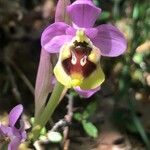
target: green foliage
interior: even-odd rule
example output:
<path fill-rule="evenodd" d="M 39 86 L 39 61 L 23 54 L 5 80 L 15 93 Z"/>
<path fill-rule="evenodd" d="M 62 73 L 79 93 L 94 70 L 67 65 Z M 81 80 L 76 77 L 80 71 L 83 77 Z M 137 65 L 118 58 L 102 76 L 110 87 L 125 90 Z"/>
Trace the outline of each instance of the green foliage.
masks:
<path fill-rule="evenodd" d="M 97 108 L 97 103 L 98 102 L 94 101 L 90 103 L 86 108 L 84 112 L 86 112 L 90 115 L 88 116 L 93 115 Z"/>
<path fill-rule="evenodd" d="M 31 125 L 33 125 L 35 121 L 35 118 L 33 117 L 31 117 L 30 120 Z"/>
<path fill-rule="evenodd" d="M 69 93 L 73 98 L 74 96 L 74 98 L 78 96 L 78 93 L 72 89 L 69 89 Z"/>
<path fill-rule="evenodd" d="M 131 39 L 128 39 L 128 48 L 129 50 L 121 61 L 123 65 L 121 73 L 118 80 L 119 85 L 118 92 L 115 97 L 116 103 L 117 104 L 124 100 L 124 101 L 128 102 L 128 110 L 124 110 L 122 107 L 121 110 L 116 110 L 114 111 L 114 115 L 112 118 L 114 122 L 118 121 L 117 122 L 116 124 L 120 126 L 124 129 L 133 134 L 139 135 L 144 143 L 145 143 L 147 149 L 150 149 L 150 139 L 148 139 L 148 137 L 144 127 L 141 121 L 136 114 L 136 105 L 134 105 L 130 102 L 136 102 L 135 97 L 135 93 L 141 91 L 145 93 L 143 101 L 149 99 L 145 95 L 149 93 L 150 88 L 146 85 L 144 74 L 149 72 L 150 64 L 148 60 L 149 60 L 150 56 L 149 50 L 149 46 L 145 44 L 145 45 L 142 43 L 147 43 L 145 42 L 149 41 L 150 35 L 149 29 L 150 27 L 149 14 L 150 16 L 149 1 L 147 0 L 143 0 L 145 1 L 126 1 L 127 7 L 125 7 L 124 3 L 123 6 L 124 10 L 129 9 L 133 10 L 127 14 L 127 16 L 123 18 L 131 21 L 129 25 L 133 32 L 133 35 Z M 114 18 L 116 18 L 115 15 Z"/>
<path fill-rule="evenodd" d="M 73 116 L 75 120 L 76 120 L 80 122 L 84 119 L 81 118 L 83 118 L 81 113 L 78 112 L 73 114 L 75 115 Z"/>
<path fill-rule="evenodd" d="M 100 1 L 98 0 L 93 0 L 94 4 L 97 6 L 101 5 L 100 4 Z"/>
<path fill-rule="evenodd" d="M 106 11 L 102 11 L 101 15 L 100 16 L 100 20 L 103 21 L 108 20 L 110 17 L 110 12 Z"/>
<path fill-rule="evenodd" d="M 133 18 L 136 19 L 138 18 L 140 13 L 139 10 L 139 5 L 140 4 L 136 3 L 133 10 Z"/>
<path fill-rule="evenodd" d="M 95 112 L 97 107 L 97 103 L 94 101 L 92 102 L 88 105 L 87 106 L 84 111 L 80 113 L 81 112 L 78 112 L 74 113 L 74 119 L 81 123 L 84 130 L 88 136 L 95 138 L 98 136 L 98 131 L 95 125 L 89 121 L 88 121 L 90 116 L 92 116 Z"/>
<path fill-rule="evenodd" d="M 47 132 L 46 128 L 44 127 L 43 127 L 40 132 L 40 140 L 42 137 L 42 140 L 44 135 L 44 138 Z M 31 125 L 33 126 L 35 122 L 35 118 L 33 117 L 31 117 L 30 120 Z"/>
<path fill-rule="evenodd" d="M 94 138 L 96 138 L 98 135 L 98 131 L 95 125 L 90 122 L 82 121 L 82 124 L 84 129 L 87 134 L 88 135 Z"/>
<path fill-rule="evenodd" d="M 133 61 L 138 64 L 140 65 L 143 61 L 144 57 L 144 54 L 138 53 L 136 53 L 133 58 Z"/>
<path fill-rule="evenodd" d="M 45 135 L 46 133 L 47 132 L 45 127 L 43 128 L 42 129 L 40 133 L 40 135 Z"/>
<path fill-rule="evenodd" d="M 8 150 L 8 143 L 2 143 L 1 149 L 4 150 Z"/>

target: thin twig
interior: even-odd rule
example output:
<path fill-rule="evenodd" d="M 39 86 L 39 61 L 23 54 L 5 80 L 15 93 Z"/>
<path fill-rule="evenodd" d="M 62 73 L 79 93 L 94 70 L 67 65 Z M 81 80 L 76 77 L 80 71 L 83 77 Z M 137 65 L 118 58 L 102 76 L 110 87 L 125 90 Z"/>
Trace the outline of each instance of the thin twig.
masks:
<path fill-rule="evenodd" d="M 60 120 L 54 124 L 53 129 L 52 127 L 51 131 L 55 131 L 59 129 L 58 128 L 67 126 L 68 123 L 67 122 L 65 119 L 62 119 Z"/>
<path fill-rule="evenodd" d="M 15 78 L 12 71 L 10 67 L 7 63 L 5 63 L 6 66 L 6 70 L 12 86 L 12 91 L 16 99 L 20 104 L 21 101 L 21 95 L 18 89 L 17 85 L 15 81 Z"/>
<path fill-rule="evenodd" d="M 68 103 L 67 107 L 68 111 L 66 117 L 65 115 L 65 119 L 69 124 L 72 120 L 73 112 L 73 96 L 71 95 L 67 95 L 68 99 Z M 64 129 L 63 136 L 64 134 L 63 148 L 63 150 L 69 150 L 70 140 L 68 138 L 69 131 L 69 127 L 67 125 Z"/>
<path fill-rule="evenodd" d="M 10 64 L 16 71 L 25 84 L 29 89 L 32 94 L 34 95 L 34 88 L 30 81 L 28 79 L 19 67 L 11 60 L 9 62 Z"/>
<path fill-rule="evenodd" d="M 38 140 L 34 142 L 33 146 L 34 146 L 36 150 L 44 150 L 41 145 L 41 142 Z"/>

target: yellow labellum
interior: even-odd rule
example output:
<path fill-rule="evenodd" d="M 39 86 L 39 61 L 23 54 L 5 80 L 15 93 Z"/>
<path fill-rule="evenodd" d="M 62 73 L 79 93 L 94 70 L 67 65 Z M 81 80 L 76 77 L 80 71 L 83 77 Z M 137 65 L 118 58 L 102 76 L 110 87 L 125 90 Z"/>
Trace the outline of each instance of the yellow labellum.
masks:
<path fill-rule="evenodd" d="M 92 62 L 95 63 L 99 62 L 100 58 L 100 50 L 94 46 L 93 47 L 93 48 L 89 56 L 88 55 L 88 59 Z"/>
<path fill-rule="evenodd" d="M 81 80 L 77 79 L 72 79 L 71 82 L 72 87 L 80 86 L 81 82 L 82 84 Z"/>
<path fill-rule="evenodd" d="M 60 52 L 61 58 L 60 56 L 61 60 L 65 60 L 65 59 L 70 57 L 71 55 L 70 48 L 69 44 L 67 44 L 63 45 L 64 46 L 60 49 L 66 49 L 64 50 L 60 50 Z"/>
<path fill-rule="evenodd" d="M 62 46 L 60 51 L 59 58 L 59 59 L 54 69 L 54 72 L 55 76 L 59 82 L 68 88 L 80 86 L 79 87 L 82 89 L 88 90 L 89 89 L 94 89 L 101 85 L 104 80 L 105 80 L 105 76 L 100 66 L 100 50 L 96 47 L 93 44 L 90 40 L 86 35 L 83 29 L 78 29 L 75 36 L 70 43 L 67 43 Z M 87 43 L 87 46 L 91 48 L 90 54 L 85 55 L 90 62 L 95 64 L 96 66 L 95 70 L 90 73 L 87 77 L 83 77 L 85 76 L 79 70 L 80 69 L 76 69 L 79 71 L 74 70 L 73 73 L 71 70 L 70 72 L 64 71 L 70 67 L 74 67 L 78 60 L 78 65 L 79 65 L 79 60 L 81 64 L 81 58 L 77 60 L 77 58 L 74 59 L 76 59 L 75 63 L 72 63 L 71 60 L 73 59 L 72 54 L 72 48 L 75 48 L 75 44 L 74 43 L 75 41 L 81 43 L 85 42 L 86 43 Z M 63 61 L 65 61 L 66 59 L 70 62 L 66 68 L 62 65 Z M 76 66 L 79 67 L 83 67 L 83 66 Z M 85 46 L 85 51 L 86 49 L 86 45 Z"/>

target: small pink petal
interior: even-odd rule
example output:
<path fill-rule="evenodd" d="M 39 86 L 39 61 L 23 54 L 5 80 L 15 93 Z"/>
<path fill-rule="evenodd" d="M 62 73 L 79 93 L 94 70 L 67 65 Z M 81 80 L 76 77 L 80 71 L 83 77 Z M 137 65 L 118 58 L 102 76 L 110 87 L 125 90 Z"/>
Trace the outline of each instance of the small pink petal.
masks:
<path fill-rule="evenodd" d="M 10 111 L 9 116 L 9 124 L 12 128 L 13 127 L 21 115 L 23 111 L 23 106 L 20 104 L 16 106 Z"/>
<path fill-rule="evenodd" d="M 74 88 L 77 93 L 82 96 L 86 98 L 89 98 L 90 97 L 98 91 L 100 90 L 100 87 L 98 87 L 94 89 L 87 90 L 83 90 L 79 87 L 76 87 Z"/>

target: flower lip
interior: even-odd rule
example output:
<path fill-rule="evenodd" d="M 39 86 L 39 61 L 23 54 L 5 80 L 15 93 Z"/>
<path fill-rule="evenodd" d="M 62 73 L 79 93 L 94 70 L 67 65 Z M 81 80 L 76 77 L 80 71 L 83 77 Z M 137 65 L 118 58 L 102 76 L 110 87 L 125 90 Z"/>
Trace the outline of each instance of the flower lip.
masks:
<path fill-rule="evenodd" d="M 71 76 L 74 80 L 75 79 L 74 74 L 80 74 L 80 79 L 88 77 L 96 68 L 96 64 L 95 64 L 88 59 L 88 57 L 90 54 L 92 50 L 92 49 L 87 42 L 83 41 L 84 42 L 79 42 L 76 40 L 72 43 L 74 44 L 70 47 L 71 55 L 69 58 L 65 59 L 62 61 L 62 65 L 67 74 Z"/>
<path fill-rule="evenodd" d="M 71 62 L 72 57 L 69 58 L 64 60 L 63 59 L 62 65 L 66 73 L 69 75 L 76 73 L 78 73 L 82 74 L 82 75 L 84 78 L 89 76 L 96 68 L 96 63 L 95 65 L 92 61 L 91 63 L 87 58 L 87 61 L 85 65 L 83 66 L 81 65 L 79 60 L 81 59 L 77 58 L 79 59 L 77 63 L 76 63 L 74 66 Z"/>
<path fill-rule="evenodd" d="M 100 61 L 100 55 L 99 50 L 95 47 L 91 47 L 93 48 L 90 54 L 87 55 L 86 61 L 87 61 L 85 65 L 82 66 L 80 63 L 82 57 L 79 57 L 83 55 L 84 57 L 86 56 L 85 53 L 84 54 L 82 50 L 78 51 L 81 55 L 78 55 L 76 52 L 75 50 L 73 54 L 79 56 L 77 56 L 74 58 L 79 60 L 72 60 L 76 62 L 73 64 L 71 63 L 72 57 L 71 47 L 73 42 L 70 43 L 66 44 L 64 44 L 61 48 L 59 58 L 57 63 L 55 67 L 54 68 L 54 73 L 57 80 L 68 88 L 75 87 L 79 86 L 80 88 L 85 90 L 94 89 L 100 86 L 100 85 L 104 80 L 104 74 L 102 70 L 101 69 L 99 61 Z M 90 63 L 87 62 L 89 61 Z M 89 66 L 92 65 L 94 66 Z"/>
<path fill-rule="evenodd" d="M 61 48 L 59 58 L 57 63 L 54 69 L 54 73 L 58 81 L 60 82 L 64 85 L 69 88 L 71 87 L 75 87 L 79 86 L 83 89 L 94 89 L 98 87 L 103 81 L 104 77 L 104 75 L 100 67 L 99 60 L 100 62 L 100 53 L 99 49 L 95 47 L 88 37 L 86 36 L 85 31 L 84 29 L 79 29 L 76 31 L 76 35 L 71 41 L 71 42 L 64 44 Z M 88 86 L 86 82 L 86 81 L 90 82 Z M 96 80 L 94 81 L 95 77 L 96 75 Z M 99 78 L 98 80 L 98 76 L 102 76 Z"/>

